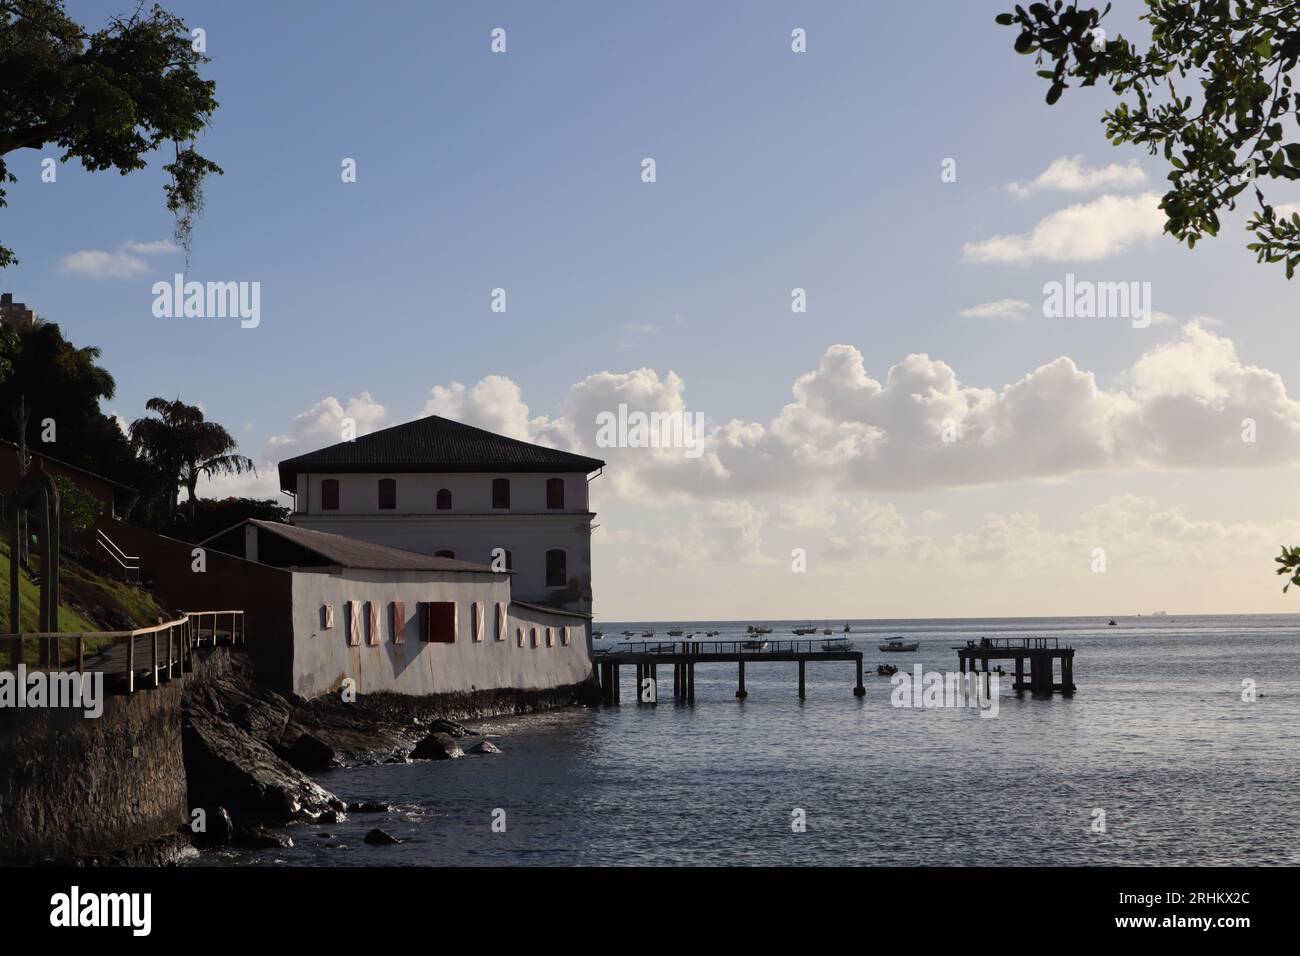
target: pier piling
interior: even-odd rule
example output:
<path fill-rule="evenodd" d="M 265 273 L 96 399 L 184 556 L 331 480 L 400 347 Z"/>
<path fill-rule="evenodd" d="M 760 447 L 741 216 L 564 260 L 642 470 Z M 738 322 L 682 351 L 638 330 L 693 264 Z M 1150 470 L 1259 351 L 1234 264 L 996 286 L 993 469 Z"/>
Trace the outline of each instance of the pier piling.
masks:
<path fill-rule="evenodd" d="M 745 662 L 742 660 L 738 662 L 738 689 L 735 694 L 736 698 L 743 700 L 747 697 L 747 692 L 745 686 Z"/>

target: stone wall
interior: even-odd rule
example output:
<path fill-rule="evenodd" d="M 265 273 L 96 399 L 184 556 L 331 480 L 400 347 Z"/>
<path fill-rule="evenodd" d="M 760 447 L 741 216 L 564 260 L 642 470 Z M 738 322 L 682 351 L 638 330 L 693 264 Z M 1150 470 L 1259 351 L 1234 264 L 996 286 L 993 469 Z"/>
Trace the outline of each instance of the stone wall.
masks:
<path fill-rule="evenodd" d="M 131 696 L 106 696 L 101 717 L 88 720 L 80 709 L 5 709 L 0 715 L 0 864 L 65 862 L 112 855 L 143 846 L 168 844 L 187 817 L 186 783 L 182 755 L 180 708 L 183 682 L 175 680 L 155 689 L 143 689 Z"/>

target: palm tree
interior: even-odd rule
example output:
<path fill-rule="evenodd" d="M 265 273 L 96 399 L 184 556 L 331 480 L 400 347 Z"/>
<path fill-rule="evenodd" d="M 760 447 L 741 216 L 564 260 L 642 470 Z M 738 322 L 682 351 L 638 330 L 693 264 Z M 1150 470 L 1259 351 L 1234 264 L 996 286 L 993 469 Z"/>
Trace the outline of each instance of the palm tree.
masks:
<path fill-rule="evenodd" d="M 172 512 L 176 511 L 180 488 L 183 484 L 188 492 L 186 514 L 191 537 L 195 526 L 196 488 L 200 476 L 240 475 L 247 472 L 256 473 L 253 460 L 234 453 L 238 443 L 220 423 L 206 421 L 202 409 L 176 400 L 170 401 L 154 396 L 146 404 L 146 409 L 158 416 L 139 418 L 129 426 L 132 446 L 138 455 L 154 468 L 167 489 Z"/>

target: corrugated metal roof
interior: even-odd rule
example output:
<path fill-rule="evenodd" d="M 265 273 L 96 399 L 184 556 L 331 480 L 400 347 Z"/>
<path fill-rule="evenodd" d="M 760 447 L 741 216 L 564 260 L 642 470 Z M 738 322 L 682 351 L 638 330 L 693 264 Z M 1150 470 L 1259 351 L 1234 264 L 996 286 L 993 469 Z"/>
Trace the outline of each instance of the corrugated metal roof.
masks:
<path fill-rule="evenodd" d="M 279 465 L 281 489 L 292 492 L 296 489 L 296 475 L 305 472 L 575 472 L 586 474 L 601 468 L 606 464 L 600 460 L 499 435 L 438 416 L 430 416 L 381 430 L 283 461 Z"/>
<path fill-rule="evenodd" d="M 260 533 L 269 533 L 309 551 L 334 564 L 348 568 L 382 570 L 409 570 L 508 574 L 504 571 L 494 571 L 489 565 L 454 559 L 442 558 L 371 543 L 343 536 L 260 519 L 249 519 L 234 527 L 250 524 L 258 528 Z"/>

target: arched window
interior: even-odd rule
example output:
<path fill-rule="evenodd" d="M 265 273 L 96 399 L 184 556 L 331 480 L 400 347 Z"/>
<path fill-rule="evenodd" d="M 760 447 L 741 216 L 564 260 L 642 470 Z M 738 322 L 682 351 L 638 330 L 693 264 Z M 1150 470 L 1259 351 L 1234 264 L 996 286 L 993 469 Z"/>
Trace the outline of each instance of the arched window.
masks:
<path fill-rule="evenodd" d="M 321 510 L 339 510 L 339 483 L 337 479 L 328 478 L 330 479 L 322 479 L 320 486 L 321 490 Z"/>
<path fill-rule="evenodd" d="M 560 510 L 564 509 L 564 480 L 560 478 L 552 478 L 547 480 L 547 508 L 551 510 Z"/>
<path fill-rule="evenodd" d="M 567 561 L 566 552 L 562 549 L 551 549 L 546 552 L 546 587 L 563 587 L 567 585 Z"/>
<path fill-rule="evenodd" d="M 435 557 L 451 559 L 455 559 L 455 551 L 448 549 L 441 549 L 434 552 Z"/>
<path fill-rule="evenodd" d="M 382 510 L 395 510 L 397 506 L 396 485 L 395 479 L 389 478 L 379 479 L 378 486 L 378 507 Z"/>
<path fill-rule="evenodd" d="M 450 491 L 444 488 L 438 491 L 436 497 L 436 510 L 452 510 L 452 496 Z"/>
<path fill-rule="evenodd" d="M 493 509 L 510 509 L 510 483 L 509 479 L 500 478 L 492 480 L 492 505 Z"/>

